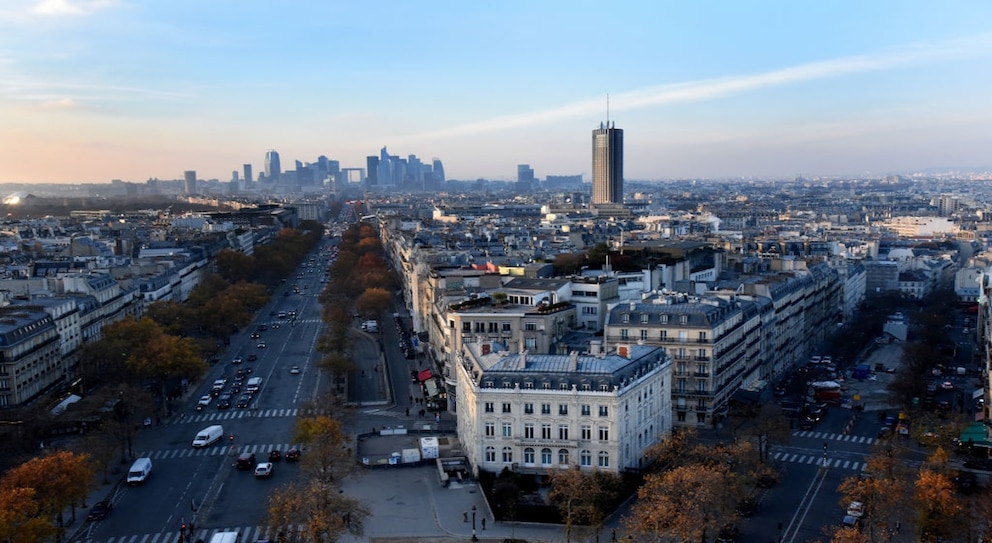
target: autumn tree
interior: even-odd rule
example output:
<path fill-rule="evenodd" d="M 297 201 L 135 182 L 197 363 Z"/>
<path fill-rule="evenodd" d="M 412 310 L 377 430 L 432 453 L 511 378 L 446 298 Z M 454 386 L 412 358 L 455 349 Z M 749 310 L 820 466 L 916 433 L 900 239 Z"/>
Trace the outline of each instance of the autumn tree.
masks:
<path fill-rule="evenodd" d="M 618 475 L 597 470 L 584 473 L 577 465 L 567 469 L 549 471 L 550 490 L 548 496 L 549 501 L 558 506 L 565 524 L 566 541 L 570 540 L 573 526 L 577 523 L 590 525 L 599 528 L 620 495 L 622 482 Z"/>
<path fill-rule="evenodd" d="M 743 425 L 737 432 L 741 435 L 750 437 L 756 442 L 758 457 L 761 462 L 767 462 L 769 453 L 769 446 L 773 444 L 783 444 L 788 443 L 791 437 L 791 429 L 788 419 L 777 404 L 764 404 L 760 409 L 755 417 Z"/>
<path fill-rule="evenodd" d="M 28 487 L 5 487 L 0 490 L 0 541 L 9 542 L 32 543 L 42 543 L 51 540 L 57 531 L 50 517 L 41 513 L 36 489 Z"/>
<path fill-rule="evenodd" d="M 684 465 L 658 473 L 649 474 L 638 491 L 638 500 L 632 507 L 630 515 L 624 519 L 624 524 L 629 533 L 652 537 L 657 541 L 673 537 L 678 541 L 708 543 L 724 525 L 736 518 L 738 488 L 728 464 L 708 464 Z"/>
<path fill-rule="evenodd" d="M 585 253 L 560 253 L 555 258 L 553 265 L 556 271 L 559 276 L 568 276 L 579 272 L 586 259 Z"/>
<path fill-rule="evenodd" d="M 215 263 L 218 274 L 228 282 L 233 284 L 243 281 L 251 281 L 254 277 L 254 258 L 241 252 L 228 249 L 223 249 L 215 255 Z"/>
<path fill-rule="evenodd" d="M 334 485 L 319 479 L 307 479 L 299 482 L 293 482 L 279 488 L 270 495 L 268 503 L 268 523 L 279 528 L 279 535 L 277 540 L 286 543 L 321 543 L 337 541 L 339 537 L 346 533 L 361 536 L 364 532 L 364 522 L 369 514 L 368 509 L 358 500 L 344 495 Z"/>
<path fill-rule="evenodd" d="M 309 478 L 332 484 L 337 484 L 346 477 L 357 472 L 350 440 L 343 430 L 339 421 L 325 414 L 310 415 L 298 418 L 294 428 L 294 440 L 305 445 L 306 452 L 301 458 L 301 467 Z"/>
<path fill-rule="evenodd" d="M 391 301 L 391 296 L 389 292 L 380 288 L 371 288 L 364 291 L 355 302 L 355 307 L 358 312 L 364 315 L 371 316 L 376 316 L 380 314 L 390 307 Z"/>
<path fill-rule="evenodd" d="M 0 480 L 0 494 L 16 489 L 33 489 L 35 493 L 34 499 L 39 513 L 46 517 L 59 519 L 57 527 L 60 533 L 64 525 L 62 515 L 65 508 L 71 506 L 74 519 L 76 505 L 84 503 L 94 474 L 91 462 L 87 456 L 65 451 L 59 451 L 34 458 L 7 471 Z"/>
<path fill-rule="evenodd" d="M 916 523 L 921 543 L 928 543 L 940 541 L 953 535 L 957 525 L 961 520 L 960 516 L 963 510 L 961 503 L 955 493 L 951 479 L 946 475 L 924 467 L 920 472 L 915 484 L 915 491 L 913 495 L 913 501 L 917 515 Z"/>

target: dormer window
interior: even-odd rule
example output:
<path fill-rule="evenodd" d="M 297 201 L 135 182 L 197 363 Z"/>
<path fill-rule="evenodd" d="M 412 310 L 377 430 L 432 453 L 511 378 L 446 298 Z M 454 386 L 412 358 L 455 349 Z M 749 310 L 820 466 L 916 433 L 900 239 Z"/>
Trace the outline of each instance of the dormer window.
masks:
<path fill-rule="evenodd" d="M 622 317 L 622 322 L 625 323 L 629 323 L 630 321 L 630 314 L 623 314 Z"/>
<path fill-rule="evenodd" d="M 640 322 L 643 324 L 647 324 L 649 321 L 649 315 L 647 314 L 642 314 L 640 317 Z"/>
<path fill-rule="evenodd" d="M 680 318 L 680 324 L 687 324 L 688 320 L 688 315 L 681 315 Z"/>

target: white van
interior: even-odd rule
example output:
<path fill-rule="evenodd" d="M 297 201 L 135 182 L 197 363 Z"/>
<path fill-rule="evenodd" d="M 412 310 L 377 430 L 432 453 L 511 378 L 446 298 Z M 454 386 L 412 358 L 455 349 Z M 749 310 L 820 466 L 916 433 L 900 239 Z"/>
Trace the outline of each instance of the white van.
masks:
<path fill-rule="evenodd" d="M 237 532 L 228 531 L 224 532 L 219 532 L 214 534 L 210 539 L 210 543 L 238 543 L 240 534 Z"/>
<path fill-rule="evenodd" d="M 143 457 L 135 460 L 128 472 L 126 483 L 132 486 L 142 484 L 148 477 L 152 469 L 152 463 L 150 459 L 151 458 Z"/>
<path fill-rule="evenodd" d="M 222 438 L 224 433 L 223 427 L 220 425 L 212 425 L 198 432 L 192 443 L 192 447 L 197 448 L 206 447 L 216 442 Z"/>
<path fill-rule="evenodd" d="M 257 393 L 260 388 L 262 381 L 262 377 L 254 377 L 247 380 L 245 388 L 245 392 L 249 394 L 253 394 Z"/>

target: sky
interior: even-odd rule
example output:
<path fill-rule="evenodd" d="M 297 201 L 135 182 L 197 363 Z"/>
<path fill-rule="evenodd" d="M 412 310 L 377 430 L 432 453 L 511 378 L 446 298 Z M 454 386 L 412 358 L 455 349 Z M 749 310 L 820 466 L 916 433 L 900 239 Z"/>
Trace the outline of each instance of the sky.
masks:
<path fill-rule="evenodd" d="M 934 169 L 992 169 L 992 1 L 840 0 L 825 2 L 711 0 L 706 2 L 545 0 L 484 2 L 425 0 L 268 0 L 0 0 L 0 182 L 98 183 L 182 178 L 183 170 L 196 170 L 200 179 L 227 179 L 246 162 L 260 173 L 267 149 L 279 151 L 283 167 L 325 155 L 347 168 L 365 167 L 365 158 L 387 145 L 390 154 L 442 159 L 448 179 L 515 179 L 517 164 L 530 164 L 537 176 L 591 174 L 591 132 L 607 119 L 624 130 L 624 177 L 629 180 L 760 177 L 874 176 Z"/>

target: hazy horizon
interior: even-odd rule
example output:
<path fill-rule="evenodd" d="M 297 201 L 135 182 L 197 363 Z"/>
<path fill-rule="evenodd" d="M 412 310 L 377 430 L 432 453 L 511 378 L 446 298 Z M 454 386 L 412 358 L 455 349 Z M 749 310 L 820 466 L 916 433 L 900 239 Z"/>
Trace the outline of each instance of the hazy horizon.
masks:
<path fill-rule="evenodd" d="M 184 170 L 197 170 L 198 178 L 226 180 L 246 162 L 261 173 L 266 149 L 278 150 L 285 170 L 323 154 L 349 168 L 365 168 L 365 158 L 386 145 L 392 154 L 442 159 L 448 178 L 508 180 L 515 177 L 517 164 L 530 164 L 537 176 L 586 174 L 591 167 L 591 131 L 608 118 L 625 131 L 625 178 L 632 180 L 700 178 L 860 176 L 942 169 L 985 169 L 992 137 L 986 127 L 992 115 L 987 95 L 992 51 L 992 5 L 977 1 L 957 2 L 948 7 L 920 1 L 839 2 L 826 5 L 783 2 L 690 4 L 669 2 L 504 2 L 492 5 L 441 1 L 352 3 L 300 1 L 278 7 L 258 1 L 141 3 L 127 0 L 17 0 L 0 8 L 0 183 L 100 183 L 112 180 L 180 179 Z"/>

